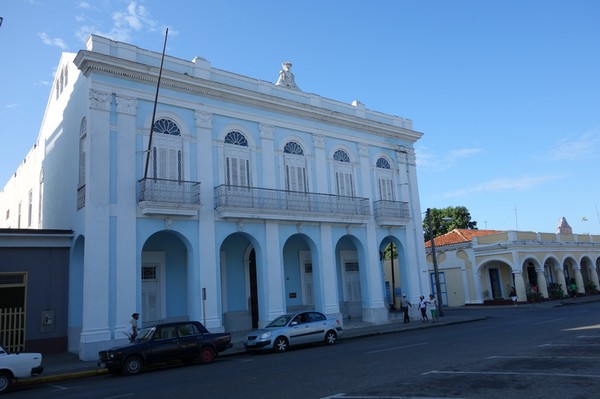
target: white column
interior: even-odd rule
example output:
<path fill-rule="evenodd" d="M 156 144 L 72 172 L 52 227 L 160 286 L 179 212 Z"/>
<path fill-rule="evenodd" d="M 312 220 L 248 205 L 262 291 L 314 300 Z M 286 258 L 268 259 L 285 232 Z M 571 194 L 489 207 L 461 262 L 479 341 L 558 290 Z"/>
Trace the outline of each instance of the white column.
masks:
<path fill-rule="evenodd" d="M 273 135 L 274 127 L 270 125 L 260 124 L 259 128 L 260 130 L 260 134 L 261 162 L 263 167 L 260 172 L 262 179 L 262 187 L 267 188 L 276 188 L 276 171 L 280 170 L 277 166 L 277 160 L 275 154 Z"/>
<path fill-rule="evenodd" d="M 79 357 L 83 360 L 93 360 L 97 358 L 97 351 L 104 348 L 112 338 L 109 326 L 110 263 L 109 258 L 110 249 L 109 244 L 109 201 L 110 183 L 109 168 L 106 161 L 110 159 L 110 126 L 111 94 L 92 90 L 89 97 L 90 105 L 88 128 L 88 146 L 86 172 L 86 201 L 84 221 L 85 238 L 83 283 L 82 326 Z"/>
<path fill-rule="evenodd" d="M 595 284 L 597 290 L 600 289 L 600 284 L 598 274 L 593 264 L 591 265 L 589 265 L 588 269 L 590 277 L 593 283 L 594 284 Z"/>
<path fill-rule="evenodd" d="M 518 298 L 522 301 L 527 299 L 526 291 L 523 276 L 521 271 L 520 270 L 518 271 L 513 271 L 515 286 L 515 290 L 516 288 Z"/>
<path fill-rule="evenodd" d="M 312 277 L 320 279 L 320 293 L 314 293 L 321 296 L 322 312 L 332 317 L 342 318 L 339 306 L 338 286 L 339 282 L 337 279 L 336 264 L 331 227 L 329 224 L 321 224 L 320 229 L 320 237 L 319 260 L 318 275 Z"/>
<path fill-rule="evenodd" d="M 541 270 L 536 270 L 537 278 L 538 291 L 541 293 L 544 298 L 548 298 L 548 291 L 547 282 L 545 276 L 544 270 L 543 269 Z"/>
<path fill-rule="evenodd" d="M 573 268 L 574 273 L 577 287 L 577 293 L 585 293 L 585 290 L 583 278 L 581 272 L 580 267 L 576 267 L 578 268 Z"/>
<path fill-rule="evenodd" d="M 266 325 L 269 321 L 286 312 L 285 283 L 285 277 L 283 271 L 282 251 L 279 236 L 279 227 L 277 222 L 267 221 L 265 224 L 266 233 L 263 256 L 264 260 L 264 266 L 261 277 L 262 283 L 259 287 L 265 294 L 261 297 L 265 299 L 264 303 L 260 304 L 261 308 L 259 312 L 262 320 L 260 320 L 261 326 Z"/>
<path fill-rule="evenodd" d="M 568 295 L 568 288 L 566 284 L 565 276 L 563 267 L 559 265 L 555 265 L 554 267 L 556 278 L 557 276 L 557 283 L 561 286 L 564 297 Z"/>
<path fill-rule="evenodd" d="M 224 329 L 222 315 L 219 248 L 216 248 L 214 205 L 214 190 L 215 184 L 213 171 L 219 166 L 214 164 L 212 138 L 212 114 L 207 112 L 195 111 L 198 161 L 196 167 L 198 178 L 201 184 L 201 191 L 200 196 L 202 205 L 199 211 L 198 236 L 199 241 L 197 244 L 198 252 L 195 257 L 196 263 L 189 266 L 194 268 L 190 276 L 198 276 L 198 279 L 190 278 L 194 285 L 188 287 L 190 308 L 190 316 L 206 323 L 206 327 L 211 331 L 220 331 Z M 202 291 L 204 287 L 207 293 L 205 302 L 202 298 Z"/>
<path fill-rule="evenodd" d="M 321 135 L 313 135 L 313 144 L 315 153 L 315 157 L 316 187 L 314 191 L 320 193 L 329 193 L 327 181 L 327 175 L 329 171 L 327 167 L 327 160 L 325 152 L 324 137 Z"/>
<path fill-rule="evenodd" d="M 113 207 L 116 218 L 115 257 L 116 264 L 115 271 L 115 311 L 116 315 L 115 338 L 127 338 L 123 333 L 130 330 L 129 322 L 131 318 L 131 314 L 135 312 L 141 313 L 141 303 L 137 303 L 141 296 L 137 289 L 137 279 L 139 267 L 141 248 L 137 248 L 136 238 L 137 234 L 136 225 L 137 196 L 136 153 L 136 123 L 137 99 L 128 97 L 118 96 L 116 100 L 117 121 L 116 136 L 117 144 L 114 155 L 117 161 L 116 169 L 116 206 Z"/>
<path fill-rule="evenodd" d="M 360 267 L 365 271 L 360 273 L 363 284 L 367 289 L 362 292 L 363 298 L 363 320 L 376 323 L 387 321 L 388 316 L 384 298 L 382 269 L 379 259 L 379 250 L 375 229 L 375 223 L 373 215 L 366 224 L 366 237 L 363 243 L 365 254 L 364 264 Z M 367 145 L 359 144 L 359 169 L 361 176 L 361 191 L 360 196 L 370 197 L 372 184 L 371 166 L 369 162 L 368 149 Z M 372 201 L 370 201 L 371 216 L 373 214 Z"/>
<path fill-rule="evenodd" d="M 406 232 L 406 245 L 407 261 L 410 266 L 407 270 L 407 274 L 409 278 L 411 297 L 416 299 L 421 294 L 425 295 L 430 292 L 430 281 L 428 265 L 426 258 L 424 239 L 422 224 L 422 213 L 421 211 L 416 170 L 416 162 L 414 150 L 408 147 L 399 147 L 396 153 L 401 180 L 401 192 L 402 196 L 399 201 L 408 201 L 410 222 L 405 228 Z"/>

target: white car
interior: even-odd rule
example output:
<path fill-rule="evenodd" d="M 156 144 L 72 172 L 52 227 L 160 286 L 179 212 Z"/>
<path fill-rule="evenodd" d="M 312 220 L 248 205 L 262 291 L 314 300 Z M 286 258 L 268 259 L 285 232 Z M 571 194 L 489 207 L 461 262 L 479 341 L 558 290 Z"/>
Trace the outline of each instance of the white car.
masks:
<path fill-rule="evenodd" d="M 0 345 L 0 394 L 7 392 L 10 388 L 14 380 L 32 377 L 40 374 L 43 372 L 42 359 L 42 354 L 38 353 L 21 353 L 9 354 Z"/>
<path fill-rule="evenodd" d="M 285 314 L 276 318 L 263 329 L 255 330 L 247 334 L 244 340 L 244 346 L 247 351 L 272 350 L 276 352 L 286 352 L 290 346 L 312 343 L 324 343 L 328 345 L 333 345 L 343 334 L 343 330 L 339 320 L 329 319 L 322 313 L 315 311 L 304 311 L 300 312 Z"/>

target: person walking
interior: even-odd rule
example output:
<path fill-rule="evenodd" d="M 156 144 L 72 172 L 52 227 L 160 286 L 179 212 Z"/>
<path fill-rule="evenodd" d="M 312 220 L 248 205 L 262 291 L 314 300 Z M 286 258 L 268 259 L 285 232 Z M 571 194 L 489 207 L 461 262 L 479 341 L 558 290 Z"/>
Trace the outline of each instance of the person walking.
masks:
<path fill-rule="evenodd" d="M 430 293 L 428 304 L 432 318 L 432 322 L 439 322 L 438 315 L 438 304 L 437 300 L 432 293 L 431 295 Z"/>
<path fill-rule="evenodd" d="M 405 294 L 403 295 L 402 296 L 401 303 L 401 307 L 403 312 L 404 318 L 404 323 L 409 323 L 410 321 L 408 307 L 412 307 L 412 305 L 407 299 Z"/>
<path fill-rule="evenodd" d="M 429 320 L 427 314 L 427 305 L 428 303 L 423 295 L 421 295 L 419 299 L 420 299 L 418 307 L 421 312 L 421 319 L 423 323 L 428 322 Z"/>
<path fill-rule="evenodd" d="M 132 314 L 132 318 L 130 321 L 131 328 L 130 337 L 130 342 L 134 342 L 138 334 L 138 325 L 139 313 L 134 313 Z"/>
<path fill-rule="evenodd" d="M 511 287 L 509 294 L 509 297 L 512 299 L 513 307 L 516 307 L 517 305 L 518 299 L 515 287 Z"/>

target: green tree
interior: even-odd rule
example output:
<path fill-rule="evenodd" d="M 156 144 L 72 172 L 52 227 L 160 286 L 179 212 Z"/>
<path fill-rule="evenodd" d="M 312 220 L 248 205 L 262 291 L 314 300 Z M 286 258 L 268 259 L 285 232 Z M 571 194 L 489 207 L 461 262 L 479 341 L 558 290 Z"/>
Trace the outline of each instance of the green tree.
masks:
<path fill-rule="evenodd" d="M 384 249 L 383 253 L 382 254 L 382 259 L 388 260 L 393 258 L 397 258 L 398 256 L 397 247 L 395 244 L 393 247 L 393 252 L 392 249 L 392 242 L 389 242 Z"/>
<path fill-rule="evenodd" d="M 471 220 L 471 216 L 467 208 L 463 206 L 459 206 L 455 207 L 449 207 L 441 209 L 433 208 L 429 209 L 432 230 L 430 228 L 427 216 L 423 219 L 424 241 L 430 241 L 432 234 L 435 237 L 442 235 L 451 231 L 454 229 L 468 229 L 477 230 L 477 222 Z"/>

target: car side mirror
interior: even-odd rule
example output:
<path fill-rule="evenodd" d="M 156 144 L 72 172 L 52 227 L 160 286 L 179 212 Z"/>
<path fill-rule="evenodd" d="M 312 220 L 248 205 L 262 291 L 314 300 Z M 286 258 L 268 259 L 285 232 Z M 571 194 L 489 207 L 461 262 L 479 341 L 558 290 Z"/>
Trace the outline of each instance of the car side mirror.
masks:
<path fill-rule="evenodd" d="M 296 321 L 292 321 L 291 324 L 292 326 L 300 324 Z"/>

